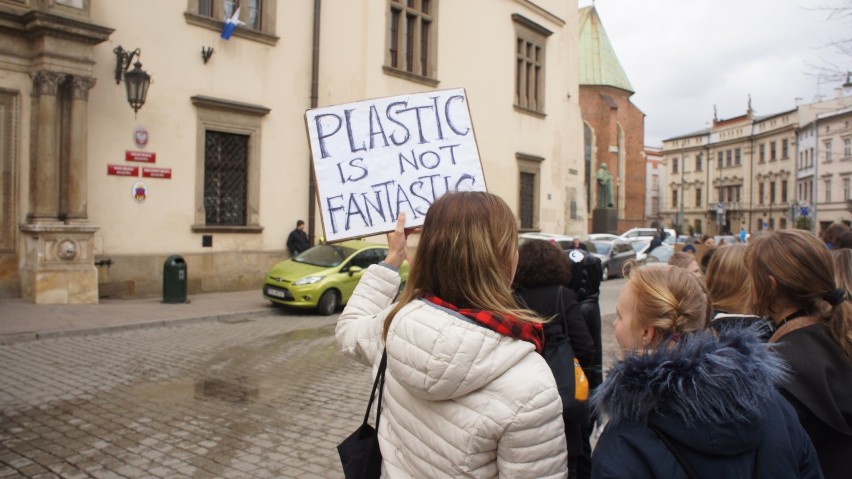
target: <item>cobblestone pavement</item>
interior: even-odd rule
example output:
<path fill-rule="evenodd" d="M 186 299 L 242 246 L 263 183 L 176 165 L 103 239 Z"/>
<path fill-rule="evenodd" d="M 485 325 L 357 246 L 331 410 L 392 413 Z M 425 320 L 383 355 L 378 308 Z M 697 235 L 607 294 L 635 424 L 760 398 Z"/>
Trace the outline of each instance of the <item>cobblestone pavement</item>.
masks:
<path fill-rule="evenodd" d="M 337 317 L 297 316 L 284 312 L 271 316 L 153 327 L 82 336 L 66 336 L 0 345 L 0 478 L 16 477 L 39 478 L 343 478 L 335 446 L 360 424 L 371 384 L 370 369 L 338 354 L 332 337 Z M 612 311 L 623 280 L 608 280 L 602 288 L 601 306 L 606 364 L 612 360 Z"/>
<path fill-rule="evenodd" d="M 336 316 L 280 316 L 230 322 L 213 322 L 85 336 L 39 340 L 0 346 L 0 477 L 129 478 L 270 478 L 274 477 L 313 478 L 342 477 L 335 445 L 356 428 L 362 417 L 371 384 L 369 369 L 338 354 L 332 340 Z"/>

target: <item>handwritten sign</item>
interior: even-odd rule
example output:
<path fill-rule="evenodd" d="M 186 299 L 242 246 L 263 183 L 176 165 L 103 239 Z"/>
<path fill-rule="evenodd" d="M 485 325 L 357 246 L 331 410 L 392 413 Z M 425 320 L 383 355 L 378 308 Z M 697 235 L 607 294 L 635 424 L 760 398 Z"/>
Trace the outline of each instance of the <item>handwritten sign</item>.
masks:
<path fill-rule="evenodd" d="M 406 213 L 406 227 L 421 226 L 430 204 L 448 191 L 485 191 L 486 187 L 464 89 L 452 89 L 376 99 L 306 111 L 306 121 L 326 241 L 337 241 L 393 231 L 399 211 Z"/>

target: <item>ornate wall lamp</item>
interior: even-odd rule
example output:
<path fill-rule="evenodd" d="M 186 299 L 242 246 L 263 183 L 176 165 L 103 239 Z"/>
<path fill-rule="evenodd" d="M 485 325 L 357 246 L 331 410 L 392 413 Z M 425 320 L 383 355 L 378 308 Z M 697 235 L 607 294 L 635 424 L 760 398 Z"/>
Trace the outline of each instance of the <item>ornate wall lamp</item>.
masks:
<path fill-rule="evenodd" d="M 142 106 L 145 102 L 148 89 L 151 82 L 151 76 L 141 68 L 142 66 L 139 60 L 141 53 L 141 49 L 137 49 L 130 51 L 126 51 L 119 45 L 114 50 L 116 57 L 115 79 L 117 84 L 119 84 L 123 76 L 126 88 L 127 99 L 135 114 Z M 136 59 L 133 70 L 127 71 L 134 58 Z"/>

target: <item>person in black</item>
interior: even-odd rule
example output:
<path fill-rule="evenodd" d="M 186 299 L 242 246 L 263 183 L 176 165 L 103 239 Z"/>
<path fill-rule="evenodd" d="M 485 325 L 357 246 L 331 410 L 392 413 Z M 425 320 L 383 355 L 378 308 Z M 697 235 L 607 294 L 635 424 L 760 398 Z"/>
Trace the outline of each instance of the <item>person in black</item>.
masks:
<path fill-rule="evenodd" d="M 305 227 L 304 221 L 298 220 L 295 228 L 289 235 L 286 244 L 293 258 L 310 247 L 307 235 L 304 231 Z"/>
<path fill-rule="evenodd" d="M 549 343 L 555 343 L 567 335 L 573 348 L 575 356 L 582 365 L 590 364 L 594 357 L 594 343 L 581 312 L 575 293 L 570 287 L 572 279 L 572 269 L 565 255 L 558 246 L 542 240 L 533 240 L 524 243 L 519 249 L 519 260 L 513 283 L 513 287 L 520 304 L 545 318 L 554 318 L 549 322 L 544 324 L 545 346 Z M 583 438 L 583 427 L 588 421 L 588 408 L 583 402 L 563 405 L 563 414 L 568 452 L 568 463 L 569 477 L 573 478 L 578 477 L 578 466 L 584 453 Z"/>

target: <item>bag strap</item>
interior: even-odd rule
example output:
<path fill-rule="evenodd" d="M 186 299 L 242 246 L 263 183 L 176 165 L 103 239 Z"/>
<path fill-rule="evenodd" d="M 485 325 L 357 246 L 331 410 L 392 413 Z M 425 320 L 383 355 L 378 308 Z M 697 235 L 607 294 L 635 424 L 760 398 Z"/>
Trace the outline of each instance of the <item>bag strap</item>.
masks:
<path fill-rule="evenodd" d="M 656 426 L 650 423 L 648 423 L 649 428 L 661 439 L 683 469 L 689 479 L 699 479 L 699 477 L 691 466 L 682 455 L 678 448 L 675 447 L 670 438 L 670 437 Z"/>
<path fill-rule="evenodd" d="M 376 412 L 376 424 L 375 429 L 378 430 L 380 417 L 385 373 L 387 361 L 386 348 L 383 352 L 378 369 L 366 411 L 363 424 L 367 426 L 370 411 L 375 397 L 378 388 L 378 400 Z"/>
<path fill-rule="evenodd" d="M 670 437 L 656 426 L 650 423 L 648 425 L 651 430 L 656 433 L 658 437 L 662 440 L 684 470 L 690 479 L 698 479 L 698 476 L 695 471 L 683 456 L 678 448 L 673 443 Z M 755 448 L 755 454 L 752 478 L 759 478 L 759 448 Z"/>
<path fill-rule="evenodd" d="M 570 338 L 568 335 L 567 319 L 565 314 L 563 300 L 563 292 L 564 286 L 558 285 L 557 295 L 556 300 L 556 312 L 560 317 L 562 321 L 562 325 L 563 333 L 566 338 Z"/>

